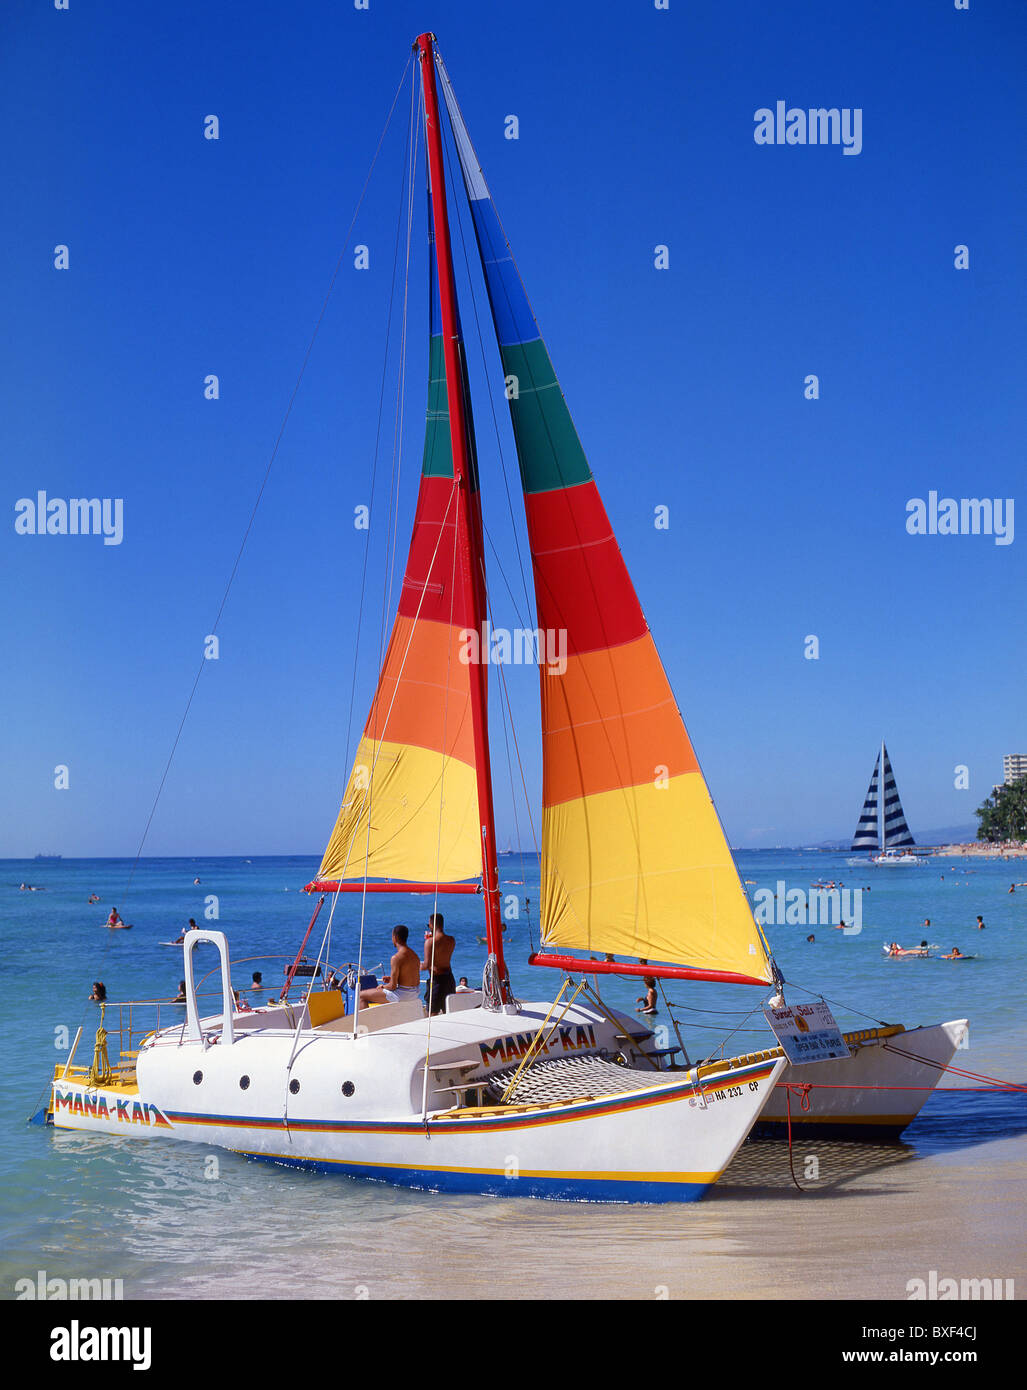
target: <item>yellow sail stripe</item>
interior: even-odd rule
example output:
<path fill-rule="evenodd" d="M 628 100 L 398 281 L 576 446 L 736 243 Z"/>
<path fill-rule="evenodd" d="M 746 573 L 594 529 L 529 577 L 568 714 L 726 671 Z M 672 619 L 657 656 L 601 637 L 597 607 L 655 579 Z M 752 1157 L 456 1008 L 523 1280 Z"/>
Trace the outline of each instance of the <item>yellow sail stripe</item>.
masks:
<path fill-rule="evenodd" d="M 543 811 L 542 912 L 545 946 L 588 950 L 653 961 L 669 961 L 771 979 L 766 952 L 701 773 L 692 772 L 636 786 L 601 792 L 550 806 Z"/>
<path fill-rule="evenodd" d="M 376 877 L 428 882 L 457 882 L 481 873 L 481 853 L 477 815 L 476 775 L 474 768 L 459 759 L 431 749 L 389 741 L 378 742 L 365 736 L 361 739 L 353 771 L 335 827 L 318 872 L 319 879 L 358 879 L 364 877 L 366 853 L 369 873 Z"/>

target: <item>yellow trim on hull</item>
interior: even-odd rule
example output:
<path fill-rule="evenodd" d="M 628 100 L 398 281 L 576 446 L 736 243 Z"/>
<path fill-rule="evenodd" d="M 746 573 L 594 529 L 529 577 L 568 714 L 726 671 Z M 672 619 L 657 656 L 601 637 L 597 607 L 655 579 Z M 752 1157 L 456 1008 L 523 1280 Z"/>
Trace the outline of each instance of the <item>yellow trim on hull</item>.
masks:
<path fill-rule="evenodd" d="M 710 1173 L 634 1172 L 627 1173 L 614 1171 L 538 1170 L 519 1169 L 517 1177 L 546 1178 L 581 1181 L 656 1182 L 662 1183 L 713 1184 L 724 1172 Z M 506 1169 L 501 1168 L 447 1166 L 419 1163 L 409 1164 L 381 1161 L 321 1157 L 315 1158 L 293 1154 L 274 1154 L 255 1150 L 231 1149 L 232 1152 L 262 1159 L 344 1164 L 348 1166 L 448 1174 L 465 1174 L 501 1177 L 506 1175 Z"/>

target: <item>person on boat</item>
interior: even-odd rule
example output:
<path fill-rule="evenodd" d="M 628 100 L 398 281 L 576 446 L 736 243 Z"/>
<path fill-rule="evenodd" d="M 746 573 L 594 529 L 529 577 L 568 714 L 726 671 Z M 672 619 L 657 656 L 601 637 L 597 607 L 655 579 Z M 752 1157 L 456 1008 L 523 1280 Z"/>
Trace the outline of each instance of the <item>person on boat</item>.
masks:
<path fill-rule="evenodd" d="M 641 1003 L 644 1007 L 639 1011 L 645 1014 L 655 1014 L 657 1010 L 656 977 L 647 975 L 642 977 L 646 990 L 646 994 L 636 998 L 636 1003 Z M 643 966 L 648 964 L 647 960 L 641 958 L 638 963 Z"/>
<path fill-rule="evenodd" d="M 451 961 L 455 946 L 455 938 L 445 932 L 443 914 L 435 913 L 429 919 L 424 942 L 424 957 L 420 964 L 421 970 L 429 974 L 424 1000 L 430 1014 L 435 1015 L 444 1012 L 446 998 L 456 992 L 456 983 L 451 968 Z"/>
<path fill-rule="evenodd" d="M 235 1012 L 252 1012 L 251 1006 L 246 1002 L 242 1000 L 239 989 L 234 989 L 233 993 L 235 1008 Z"/>
<path fill-rule="evenodd" d="M 115 928 L 124 926 L 123 920 L 120 916 L 116 907 L 113 907 L 105 924 L 109 928 Z"/>
<path fill-rule="evenodd" d="M 104 1003 L 107 999 L 106 987 L 102 981 L 94 981 L 91 994 L 89 997 L 90 1002 L 99 1002 Z"/>
<path fill-rule="evenodd" d="M 392 931 L 392 942 L 396 950 L 390 961 L 390 971 L 385 977 L 381 986 L 360 990 L 360 1004 L 405 1002 L 418 999 L 421 965 L 416 953 L 407 945 L 409 932 L 405 925 L 399 924 Z"/>
<path fill-rule="evenodd" d="M 186 997 L 185 980 L 180 980 L 178 993 L 172 1001 L 176 1003 L 182 1003 L 186 1002 Z"/>

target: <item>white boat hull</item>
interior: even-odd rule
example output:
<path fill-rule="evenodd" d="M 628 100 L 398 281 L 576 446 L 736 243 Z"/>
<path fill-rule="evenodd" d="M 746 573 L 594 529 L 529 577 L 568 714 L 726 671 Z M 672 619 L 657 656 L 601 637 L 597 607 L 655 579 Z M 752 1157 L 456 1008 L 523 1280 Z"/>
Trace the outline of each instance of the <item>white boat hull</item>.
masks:
<path fill-rule="evenodd" d="M 716 1181 L 740 1147 L 785 1065 L 782 1059 L 747 1060 L 704 1075 L 631 1070 L 635 1090 L 562 1101 L 455 1108 L 453 1094 L 440 1084 L 451 1064 L 462 1091 L 473 1089 L 492 1071 L 510 1067 L 544 1020 L 548 1005 L 521 1005 L 519 1013 L 499 1015 L 478 1009 L 431 1020 L 431 1066 L 425 1113 L 421 1109 L 428 1021 L 419 1019 L 363 1035 L 309 1028 L 298 1035 L 284 1028 L 237 1030 L 233 1042 L 191 1039 L 182 1028 L 160 1034 L 141 1048 L 137 1065 L 138 1095 L 59 1075 L 53 1084 L 52 1121 L 58 1128 L 105 1134 L 158 1135 L 222 1147 L 273 1163 L 305 1167 L 427 1190 L 594 1201 L 657 1202 L 697 1200 Z M 565 1016 L 549 1053 L 618 1051 L 618 1024 L 579 1003 Z"/>
<path fill-rule="evenodd" d="M 862 1034 L 846 1034 L 853 1051 L 849 1058 L 786 1068 L 758 1121 L 757 1135 L 779 1137 L 787 1132 L 789 1108 L 793 1135 L 874 1140 L 895 1140 L 916 1117 L 967 1033 L 967 1020 L 963 1019 L 879 1036 L 891 1030 L 871 1029 Z"/>

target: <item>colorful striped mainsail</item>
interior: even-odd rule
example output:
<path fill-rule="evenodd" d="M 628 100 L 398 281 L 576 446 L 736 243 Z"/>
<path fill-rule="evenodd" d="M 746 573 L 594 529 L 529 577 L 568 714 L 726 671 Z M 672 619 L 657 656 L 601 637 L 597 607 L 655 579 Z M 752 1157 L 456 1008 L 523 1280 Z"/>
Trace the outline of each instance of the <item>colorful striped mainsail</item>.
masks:
<path fill-rule="evenodd" d="M 771 971 L 763 941 L 548 355 L 525 294 L 443 64 L 436 60 L 472 214 L 507 386 L 525 500 L 539 628 L 566 632 L 567 668 L 541 667 L 543 757 L 542 930 L 546 947 L 568 947 L 726 971 L 770 981 Z"/>
<path fill-rule="evenodd" d="M 482 874 L 474 741 L 470 704 L 470 669 L 461 632 L 476 626 L 458 565 L 461 546 L 466 550 L 454 474 L 438 291 L 433 258 L 429 255 L 431 319 L 428 402 L 422 471 L 409 554 L 395 620 L 376 690 L 341 808 L 318 874 L 318 883 L 364 878 L 397 878 L 405 881 L 451 883 Z M 472 432 L 471 454 L 472 488 L 477 489 Z"/>

